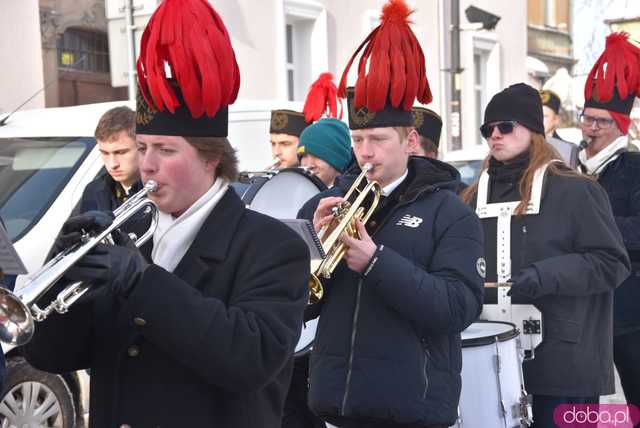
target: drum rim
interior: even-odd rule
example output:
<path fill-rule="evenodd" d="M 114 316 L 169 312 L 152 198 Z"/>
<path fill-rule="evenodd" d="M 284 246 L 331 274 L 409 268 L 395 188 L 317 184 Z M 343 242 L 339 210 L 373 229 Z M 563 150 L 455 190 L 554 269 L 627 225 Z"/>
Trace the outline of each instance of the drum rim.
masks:
<path fill-rule="evenodd" d="M 302 175 L 306 177 L 311 179 L 321 192 L 327 190 L 328 188 L 324 182 L 318 177 L 305 168 L 301 167 L 287 167 L 289 168 L 284 168 L 277 171 L 276 175 L 282 172 L 294 172 Z"/>
<path fill-rule="evenodd" d="M 466 348 L 490 345 L 495 343 L 497 338 L 497 342 L 504 342 L 517 337 L 520 333 L 515 323 L 503 321 L 478 320 L 471 324 L 503 324 L 513 327 L 511 329 L 499 334 L 467 339 L 461 339 L 461 347 Z"/>
<path fill-rule="evenodd" d="M 274 177 L 282 172 L 293 172 L 309 179 L 318 189 L 320 193 L 328 189 L 328 187 L 316 176 L 304 168 L 298 167 L 291 167 L 278 170 L 270 171 L 264 175 L 253 177 L 249 183 L 247 188 L 242 194 L 241 199 L 245 205 L 250 205 L 258 192 L 263 186 L 267 182 Z"/>

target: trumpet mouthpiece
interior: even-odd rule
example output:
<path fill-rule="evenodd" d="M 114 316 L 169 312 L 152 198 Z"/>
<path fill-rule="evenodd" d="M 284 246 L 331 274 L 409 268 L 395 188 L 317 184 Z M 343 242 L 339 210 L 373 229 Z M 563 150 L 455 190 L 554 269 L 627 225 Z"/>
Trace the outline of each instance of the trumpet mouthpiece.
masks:
<path fill-rule="evenodd" d="M 148 180 L 145 184 L 145 190 L 147 190 L 149 192 L 154 192 L 157 188 L 157 182 L 153 180 Z"/>
<path fill-rule="evenodd" d="M 369 171 L 373 168 L 372 164 L 368 163 L 366 163 L 362 166 L 362 170 L 363 172 L 367 172 Z"/>

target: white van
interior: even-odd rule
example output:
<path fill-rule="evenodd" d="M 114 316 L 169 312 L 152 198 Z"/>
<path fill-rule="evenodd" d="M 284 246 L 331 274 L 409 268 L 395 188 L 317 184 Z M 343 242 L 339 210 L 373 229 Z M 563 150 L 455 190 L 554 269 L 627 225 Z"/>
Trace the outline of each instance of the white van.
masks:
<path fill-rule="evenodd" d="M 62 225 L 78 202 L 86 185 L 93 180 L 103 167 L 93 134 L 97 123 L 102 114 L 113 107 L 124 105 L 135 108 L 133 102 L 111 102 L 80 106 L 22 111 L 12 114 L 0 128 L 0 218 L 30 274 L 42 266 Z M 36 370 L 21 357 L 18 349 L 2 344 L 8 370 L 0 408 L 0 426 L 13 426 L 70 427 L 81 426 L 86 422 L 88 413 L 88 376 L 85 371 L 60 375 L 54 375 Z M 259 101 L 241 101 L 230 107 L 229 140 L 237 150 L 241 170 L 261 170 L 272 163 L 268 135 L 271 108 L 301 109 L 299 103 Z M 28 274 L 14 278 L 7 277 L 18 289 L 25 284 Z"/>

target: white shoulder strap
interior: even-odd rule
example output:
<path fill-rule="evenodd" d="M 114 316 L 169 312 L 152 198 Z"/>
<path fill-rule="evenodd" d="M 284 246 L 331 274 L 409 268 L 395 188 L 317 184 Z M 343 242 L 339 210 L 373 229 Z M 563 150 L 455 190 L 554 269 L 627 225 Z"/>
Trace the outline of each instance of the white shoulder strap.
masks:
<path fill-rule="evenodd" d="M 520 201 L 501 203 L 495 203 L 491 204 L 487 203 L 489 187 L 489 176 L 487 170 L 484 170 L 481 175 L 478 184 L 476 210 L 477 215 L 481 218 L 497 217 L 506 214 L 513 215 L 515 208 L 519 205 Z M 555 159 L 540 168 L 535 172 L 532 187 L 531 197 L 525 213 L 527 215 L 532 215 L 539 214 L 542 196 L 542 188 L 546 172 L 551 162 L 557 162 Z"/>

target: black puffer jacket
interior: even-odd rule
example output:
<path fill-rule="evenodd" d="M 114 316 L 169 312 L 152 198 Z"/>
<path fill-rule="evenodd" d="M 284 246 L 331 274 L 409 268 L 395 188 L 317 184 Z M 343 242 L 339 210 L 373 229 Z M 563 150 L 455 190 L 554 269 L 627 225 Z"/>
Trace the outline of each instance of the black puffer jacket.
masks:
<path fill-rule="evenodd" d="M 478 217 L 450 191 L 458 185 L 458 172 L 444 163 L 423 158 L 412 158 L 409 163 L 409 176 L 388 198 L 389 202 L 381 208 L 385 215 L 377 218 L 378 225 L 371 238 L 379 247 L 363 275 L 350 271 L 343 260 L 330 280 L 324 281 L 325 293 L 320 310 L 320 320 L 310 366 L 309 406 L 312 410 L 334 424 L 341 425 L 347 420 L 367 420 L 372 422 L 407 424 L 418 427 L 436 424 L 452 424 L 456 418 L 461 384 L 461 351 L 460 332 L 477 318 L 481 308 L 483 281 L 476 268 L 483 251 L 482 231 Z M 301 217 L 311 219 L 320 199 L 329 196 L 343 195 L 356 177 L 348 174 L 334 188 L 322 193 L 307 203 L 300 212 Z"/>

